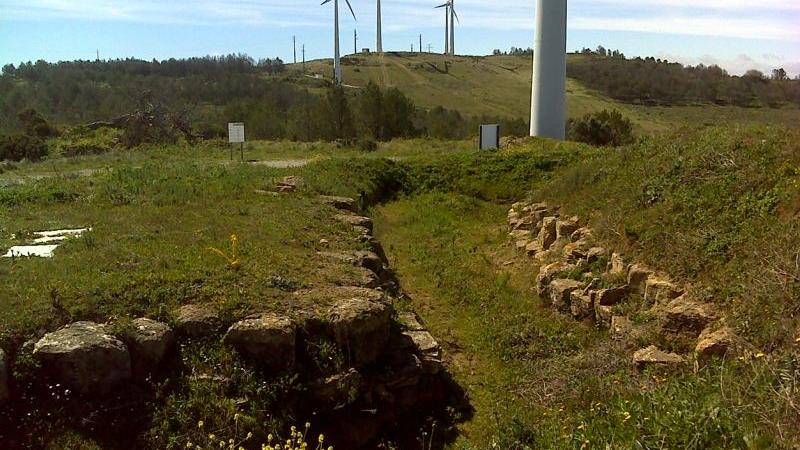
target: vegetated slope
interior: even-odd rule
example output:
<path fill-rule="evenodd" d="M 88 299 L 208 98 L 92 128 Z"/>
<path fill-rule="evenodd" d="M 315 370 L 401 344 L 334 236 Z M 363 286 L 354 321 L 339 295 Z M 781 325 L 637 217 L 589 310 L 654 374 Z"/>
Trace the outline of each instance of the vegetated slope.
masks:
<path fill-rule="evenodd" d="M 346 85 L 361 88 L 371 81 L 385 87 L 397 87 L 420 107 L 431 108 L 441 106 L 469 115 L 481 115 L 504 116 L 527 119 L 530 113 L 531 61 L 529 56 L 500 55 L 492 56 L 448 56 L 425 53 L 391 52 L 383 55 L 371 54 L 351 55 L 343 58 L 343 77 Z M 800 109 L 790 106 L 783 108 L 749 108 L 697 103 L 692 106 L 645 106 L 619 102 L 600 91 L 588 89 L 580 81 L 570 78 L 567 85 L 567 102 L 568 116 L 574 118 L 605 109 L 617 109 L 630 118 L 645 133 L 668 131 L 676 126 L 704 124 L 713 125 L 729 123 L 767 123 L 794 126 L 800 122 Z M 305 67 L 308 83 L 315 83 L 314 73 L 328 78 L 333 71 L 332 59 L 309 61 Z M 568 55 L 568 65 L 591 66 L 593 60 L 582 55 Z M 302 64 L 287 66 L 290 71 L 302 70 Z"/>

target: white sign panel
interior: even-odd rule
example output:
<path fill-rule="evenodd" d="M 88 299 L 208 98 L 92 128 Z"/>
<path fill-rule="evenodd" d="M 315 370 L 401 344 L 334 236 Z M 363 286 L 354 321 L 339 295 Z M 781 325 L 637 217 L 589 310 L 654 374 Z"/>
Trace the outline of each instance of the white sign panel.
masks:
<path fill-rule="evenodd" d="M 229 143 L 245 143 L 245 132 L 244 123 L 228 123 L 229 139 Z"/>
<path fill-rule="evenodd" d="M 500 129 L 499 125 L 495 124 L 489 125 L 480 125 L 480 150 L 498 149 L 500 144 Z"/>

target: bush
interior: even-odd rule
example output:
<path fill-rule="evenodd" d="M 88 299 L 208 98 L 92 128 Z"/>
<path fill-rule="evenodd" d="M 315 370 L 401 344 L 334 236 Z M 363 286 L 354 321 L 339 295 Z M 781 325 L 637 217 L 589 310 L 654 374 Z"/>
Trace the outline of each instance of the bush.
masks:
<path fill-rule="evenodd" d="M 567 124 L 567 135 L 570 140 L 581 142 L 597 146 L 618 146 L 628 144 L 634 142 L 633 130 L 633 126 L 630 120 L 626 118 L 619 112 L 615 110 L 611 111 L 603 110 L 602 111 L 586 115 L 579 119 L 570 119 Z"/>
<path fill-rule="evenodd" d="M 355 147 L 359 150 L 365 152 L 374 152 L 378 150 L 378 146 L 377 142 L 373 139 L 369 138 L 361 138 L 356 140 Z"/>
<path fill-rule="evenodd" d="M 26 109 L 18 114 L 18 118 L 24 129 L 25 133 L 30 136 L 35 136 L 41 138 L 46 138 L 58 136 L 58 131 L 53 127 L 34 109 Z"/>
<path fill-rule="evenodd" d="M 121 132 L 113 128 L 103 127 L 94 130 L 90 130 L 84 127 L 76 127 L 67 131 L 60 137 L 53 141 L 51 144 L 54 150 L 54 154 L 66 157 L 73 157 L 87 155 L 94 155 L 106 153 L 114 149 L 119 143 Z"/>
<path fill-rule="evenodd" d="M 17 134 L 0 138 L 0 161 L 4 160 L 9 161 L 20 161 L 24 159 L 32 161 L 38 161 L 48 154 L 48 149 L 45 143 L 39 138 L 22 134 Z"/>

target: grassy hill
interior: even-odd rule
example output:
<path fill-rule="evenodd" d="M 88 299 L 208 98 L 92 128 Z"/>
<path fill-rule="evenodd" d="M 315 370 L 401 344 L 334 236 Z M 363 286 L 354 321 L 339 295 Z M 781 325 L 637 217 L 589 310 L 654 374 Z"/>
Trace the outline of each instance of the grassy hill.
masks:
<path fill-rule="evenodd" d="M 343 75 L 345 84 L 352 88 L 361 88 L 371 81 L 385 87 L 396 87 L 413 100 L 417 106 L 428 108 L 439 106 L 456 110 L 467 115 L 485 115 L 527 118 L 530 113 L 531 59 L 523 56 L 448 56 L 424 53 L 393 52 L 382 55 L 370 54 L 349 55 L 343 59 Z M 633 120 L 642 133 L 662 132 L 684 124 L 762 123 L 795 126 L 800 122 L 800 109 L 794 108 L 777 109 L 706 105 L 672 107 L 632 105 L 616 101 L 600 92 L 587 89 L 577 80 L 567 79 L 567 102 L 568 116 L 573 118 L 604 109 L 618 109 Z M 309 61 L 305 64 L 306 80 L 299 83 L 319 89 L 320 81 L 312 77 L 317 74 L 329 78 L 333 70 L 332 59 Z M 302 64 L 288 66 L 293 73 L 302 72 Z M 581 55 L 569 55 L 570 63 L 585 57 Z"/>

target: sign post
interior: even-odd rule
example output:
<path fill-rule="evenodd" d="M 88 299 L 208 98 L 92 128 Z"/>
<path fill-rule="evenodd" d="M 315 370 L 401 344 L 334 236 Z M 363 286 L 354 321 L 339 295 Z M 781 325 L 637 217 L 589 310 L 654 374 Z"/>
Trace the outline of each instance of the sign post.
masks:
<path fill-rule="evenodd" d="M 240 144 L 241 159 L 243 162 L 243 148 L 245 141 L 245 128 L 244 123 L 228 123 L 229 143 L 234 144 Z M 233 160 L 233 147 L 231 147 L 231 160 Z"/>
<path fill-rule="evenodd" d="M 483 150 L 499 149 L 500 145 L 500 126 L 497 124 L 490 124 L 486 125 L 480 125 L 479 148 Z"/>

